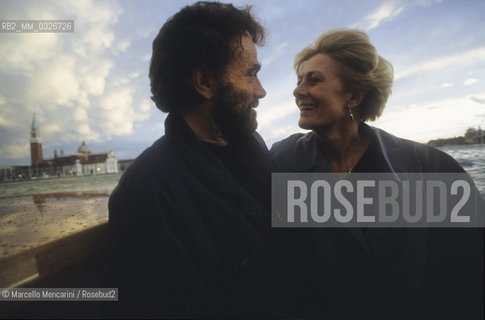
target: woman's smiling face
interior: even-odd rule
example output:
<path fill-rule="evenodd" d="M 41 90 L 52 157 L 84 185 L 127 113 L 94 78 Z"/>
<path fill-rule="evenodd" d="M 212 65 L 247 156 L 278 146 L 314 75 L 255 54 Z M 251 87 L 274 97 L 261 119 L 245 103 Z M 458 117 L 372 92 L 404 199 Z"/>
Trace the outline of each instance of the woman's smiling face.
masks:
<path fill-rule="evenodd" d="M 337 71 L 336 62 L 326 54 L 316 54 L 305 62 L 302 67 L 298 76 L 298 83 L 293 93 L 295 97 L 295 101 L 300 111 L 299 127 L 314 130 L 320 128 L 325 129 L 343 121 L 347 121 L 349 117 L 347 106 L 353 95 L 346 90 L 342 82 L 335 71 Z"/>

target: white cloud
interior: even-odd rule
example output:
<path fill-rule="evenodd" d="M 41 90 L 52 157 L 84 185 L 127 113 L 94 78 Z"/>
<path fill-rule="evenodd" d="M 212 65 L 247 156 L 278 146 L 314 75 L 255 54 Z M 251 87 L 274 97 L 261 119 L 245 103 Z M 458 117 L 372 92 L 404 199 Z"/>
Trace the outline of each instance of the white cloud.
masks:
<path fill-rule="evenodd" d="M 307 132 L 310 130 L 304 130 L 299 127 L 297 122 L 284 126 L 281 126 L 277 128 L 272 128 L 271 130 L 263 131 L 262 130 L 263 137 L 264 137 L 266 141 L 278 141 L 287 137 L 295 133 L 302 132 Z M 268 145 L 268 147 L 272 147 L 270 146 Z"/>
<path fill-rule="evenodd" d="M 397 107 L 386 107 L 382 117 L 374 123 L 377 126 L 398 136 L 409 139 L 424 142 L 432 139 L 445 138 L 462 135 L 469 126 L 480 126 L 480 116 L 484 116 L 483 106 L 477 103 L 473 100 L 474 96 L 465 96 L 442 100 L 438 100 L 433 102 L 422 104 L 415 104 Z"/>
<path fill-rule="evenodd" d="M 361 28 L 364 30 L 368 31 L 378 27 L 381 23 L 387 21 L 391 20 L 396 17 L 403 12 L 407 5 L 407 1 L 397 1 L 386 1 L 376 10 L 365 17 L 363 21 L 360 22 L 353 25 L 352 28 Z"/>
<path fill-rule="evenodd" d="M 84 122 L 88 120 L 88 115 L 85 109 L 81 107 L 77 107 L 74 113 L 74 119 L 78 121 L 79 122 Z"/>
<path fill-rule="evenodd" d="M 5 153 L 4 157 L 9 158 L 20 158 L 24 156 L 25 154 L 25 149 L 31 150 L 29 149 L 30 147 L 28 142 L 26 142 L 22 141 L 22 143 L 16 144 L 11 144 L 2 150 L 2 154 L 4 151 Z"/>
<path fill-rule="evenodd" d="M 118 53 L 121 52 L 125 52 L 131 44 L 131 40 L 129 39 L 123 39 L 116 42 L 116 51 L 114 51 Z"/>
<path fill-rule="evenodd" d="M 23 34 L 3 34 L 0 43 L 0 67 L 0 73 L 7 74 L 17 74 L 20 72 L 30 71 L 39 65 L 39 62 L 49 59 L 56 55 L 59 51 L 60 37 L 56 34 L 49 34 L 45 33 L 41 34 L 21 33 Z"/>
<path fill-rule="evenodd" d="M 113 65 L 113 62 L 109 60 L 102 60 L 92 64 L 91 66 L 96 66 L 95 70 L 85 70 L 85 75 L 82 79 L 82 85 L 89 95 L 98 96 L 104 92 L 105 88 L 106 80 Z"/>
<path fill-rule="evenodd" d="M 453 83 L 447 82 L 448 83 L 443 83 L 441 86 L 441 87 L 446 88 L 453 87 Z"/>
<path fill-rule="evenodd" d="M 147 120 L 151 113 L 152 107 L 148 99 L 145 99 L 139 103 L 134 102 L 132 87 L 124 86 L 123 87 L 115 88 L 104 94 L 99 105 L 100 108 L 98 116 L 105 121 L 102 129 L 101 130 L 106 136 L 117 135 L 129 135 L 133 133 L 134 122 Z"/>
<path fill-rule="evenodd" d="M 76 129 L 78 136 L 82 138 L 79 140 L 90 141 L 95 141 L 99 140 L 100 136 L 99 133 L 92 129 L 89 123 L 79 123 Z"/>
<path fill-rule="evenodd" d="M 438 4 L 442 2 L 442 0 L 416 0 L 412 1 L 406 0 L 386 0 L 379 2 L 377 2 L 382 4 L 376 10 L 369 14 L 362 20 L 352 25 L 351 24 L 351 28 L 359 28 L 364 30 L 369 31 L 378 27 L 383 23 L 391 21 L 397 17 L 407 9 L 416 6 L 428 7 L 434 4 Z"/>
<path fill-rule="evenodd" d="M 132 134 L 134 122 L 146 120 L 151 112 L 147 108 L 147 102 L 140 98 L 135 99 L 132 81 L 138 81 L 140 71 L 127 69 L 126 75 L 118 71 L 119 76 L 113 72 L 115 56 L 129 49 L 131 43 L 130 39 L 124 35 L 118 39 L 115 32 L 115 26 L 122 11 L 115 1 L 98 2 L 90 1 L 53 1 L 48 5 L 44 2 L 33 2 L 28 6 L 15 6 L 15 15 L 33 19 L 73 19 L 75 23 L 75 32 L 67 34 L 1 34 L 0 45 L 0 112 L 0 128 L 8 130 L 8 135 L 0 141 L 3 158 L 24 157 L 29 154 L 28 135 L 32 113 L 36 112 L 44 146 L 72 143 L 78 144 L 81 140 L 101 142 L 109 140 L 113 135 L 123 135 Z"/>
<path fill-rule="evenodd" d="M 42 133 L 45 134 L 61 134 L 63 129 L 61 125 L 62 124 L 54 123 L 50 123 L 42 127 Z"/>
<path fill-rule="evenodd" d="M 73 55 L 63 54 L 53 59 L 45 60 L 43 64 L 32 70 L 35 73 L 26 77 L 29 81 L 25 88 L 29 95 L 25 98 L 28 100 L 34 100 L 48 108 L 52 108 L 58 106 L 72 106 L 75 102 L 76 98 L 80 93 L 80 85 L 78 75 L 76 71 L 76 59 Z"/>
<path fill-rule="evenodd" d="M 267 107 L 258 112 L 258 123 L 260 127 L 271 126 L 275 122 L 287 116 L 292 113 L 297 114 L 298 110 L 293 100 L 279 104 Z"/>
<path fill-rule="evenodd" d="M 395 66 L 396 73 L 395 78 L 396 80 L 416 74 L 421 73 L 429 72 L 435 70 L 441 70 L 448 67 L 453 66 L 461 66 L 472 65 L 478 62 L 485 61 L 485 47 L 483 47 L 453 55 L 446 56 L 430 60 L 415 63 L 411 66 L 406 68 L 398 69 L 400 68 Z"/>
<path fill-rule="evenodd" d="M 258 131 L 265 140 L 270 148 L 272 143 L 287 137 L 291 134 L 298 132 L 308 132 L 305 130 L 301 129 L 298 125 L 299 112 L 293 100 L 290 100 L 285 102 L 273 105 L 272 107 L 266 107 L 260 112 L 258 112 Z"/>
<path fill-rule="evenodd" d="M 479 80 L 475 78 L 471 78 L 467 79 L 464 83 L 465 86 L 467 86 L 477 83 Z"/>
<path fill-rule="evenodd" d="M 264 58 L 262 62 L 262 64 L 265 68 L 266 67 L 281 56 L 283 55 L 286 50 L 286 49 L 288 46 L 288 42 L 287 41 L 280 43 L 269 55 L 269 56 Z"/>
<path fill-rule="evenodd" d="M 140 111 L 145 112 L 143 113 L 148 113 L 152 110 L 153 106 L 150 99 L 145 99 L 141 104 L 139 110 Z"/>
<path fill-rule="evenodd" d="M 152 26 L 141 26 L 143 27 L 138 27 L 136 30 L 136 35 L 139 37 L 146 38 L 153 32 L 158 31 Z"/>
<path fill-rule="evenodd" d="M 475 96 L 471 96 L 470 99 L 475 102 L 481 104 L 485 104 L 485 95 L 473 95 Z"/>
<path fill-rule="evenodd" d="M 12 122 L 8 121 L 7 117 L 5 117 L 1 115 L 0 116 L 0 127 L 7 128 L 11 127 L 11 123 Z"/>
<path fill-rule="evenodd" d="M 429 6 L 433 4 L 438 4 L 444 1 L 442 0 L 418 0 L 415 2 L 419 5 L 424 6 L 426 6 L 424 7 Z"/>
<path fill-rule="evenodd" d="M 8 116 L 6 113 L 7 110 L 9 110 L 6 105 L 5 107 L 6 101 L 6 99 L 0 93 L 0 110 L 2 111 L 0 114 L 0 127 L 7 128 L 11 126 L 11 122 L 9 121 L 8 120 Z"/>

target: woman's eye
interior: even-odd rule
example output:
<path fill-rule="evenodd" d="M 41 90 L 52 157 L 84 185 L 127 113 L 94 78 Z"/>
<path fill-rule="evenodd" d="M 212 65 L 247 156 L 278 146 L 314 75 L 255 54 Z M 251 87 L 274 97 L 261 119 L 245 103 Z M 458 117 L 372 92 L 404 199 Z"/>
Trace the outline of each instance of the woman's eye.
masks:
<path fill-rule="evenodd" d="M 306 81 L 311 84 L 314 83 L 320 82 L 322 80 L 318 77 L 315 77 L 314 76 L 306 78 Z M 303 81 L 302 79 L 298 79 L 297 84 L 298 85 L 300 85 Z"/>

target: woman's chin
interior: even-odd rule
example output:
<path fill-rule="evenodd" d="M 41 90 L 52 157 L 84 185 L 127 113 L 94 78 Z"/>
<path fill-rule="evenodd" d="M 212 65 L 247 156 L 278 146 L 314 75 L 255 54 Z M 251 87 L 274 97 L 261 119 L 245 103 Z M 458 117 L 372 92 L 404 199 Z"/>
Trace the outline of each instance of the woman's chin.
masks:
<path fill-rule="evenodd" d="M 306 130 L 313 130 L 315 126 L 314 124 L 308 121 L 305 120 L 307 119 L 301 119 L 301 117 L 298 123 L 299 127 Z"/>

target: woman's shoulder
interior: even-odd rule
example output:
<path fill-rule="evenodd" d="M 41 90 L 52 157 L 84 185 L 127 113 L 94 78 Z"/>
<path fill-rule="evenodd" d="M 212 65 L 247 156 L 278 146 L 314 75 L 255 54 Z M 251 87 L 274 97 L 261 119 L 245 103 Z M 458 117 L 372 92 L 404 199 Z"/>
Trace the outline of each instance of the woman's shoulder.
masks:
<path fill-rule="evenodd" d="M 409 164 L 413 163 L 416 164 L 418 170 L 424 172 L 464 172 L 463 168 L 458 163 L 458 162 L 449 155 L 443 151 L 428 145 L 414 141 L 395 136 L 381 129 L 373 127 L 370 127 L 382 150 L 387 156 L 397 161 L 408 161 Z"/>
<path fill-rule="evenodd" d="M 273 154 L 277 153 L 286 152 L 299 148 L 306 147 L 310 144 L 314 136 L 314 132 L 310 132 L 306 133 L 296 133 L 289 136 L 288 137 L 274 143 L 269 151 Z"/>
<path fill-rule="evenodd" d="M 286 138 L 274 143 L 270 150 L 270 154 L 275 171 L 305 171 L 312 167 L 315 160 L 316 144 L 315 134 L 312 131 L 307 133 L 295 133 Z"/>

